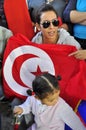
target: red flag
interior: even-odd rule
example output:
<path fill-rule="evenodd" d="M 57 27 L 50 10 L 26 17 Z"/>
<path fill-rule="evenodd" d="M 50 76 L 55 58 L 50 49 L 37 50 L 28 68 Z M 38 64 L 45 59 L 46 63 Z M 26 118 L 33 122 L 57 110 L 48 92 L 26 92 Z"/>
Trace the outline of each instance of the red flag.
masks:
<path fill-rule="evenodd" d="M 32 39 L 32 38 L 34 35 L 34 31 L 32 26 L 32 22 L 30 16 L 28 8 L 26 4 L 26 0 L 4 0 L 4 10 L 8 25 L 9 29 L 14 33 L 12 34 L 20 33 L 24 35 L 30 39 Z"/>
<path fill-rule="evenodd" d="M 85 61 L 81 61 L 74 58 L 73 56 L 70 57 L 67 55 L 76 50 L 74 46 L 64 45 L 43 44 L 41 45 L 33 43 L 30 41 L 24 36 L 20 34 L 18 34 L 16 35 L 11 37 L 8 41 L 8 43 L 5 50 L 3 60 L 3 84 L 5 95 L 10 98 L 16 96 L 22 99 L 26 98 L 27 96 L 27 92 L 26 92 L 28 88 L 32 89 L 32 82 L 36 75 L 37 75 L 44 72 L 48 72 L 55 75 L 61 75 L 62 79 L 60 82 L 61 90 L 61 96 L 74 108 L 76 105 L 79 99 L 86 99 L 86 65 Z"/>

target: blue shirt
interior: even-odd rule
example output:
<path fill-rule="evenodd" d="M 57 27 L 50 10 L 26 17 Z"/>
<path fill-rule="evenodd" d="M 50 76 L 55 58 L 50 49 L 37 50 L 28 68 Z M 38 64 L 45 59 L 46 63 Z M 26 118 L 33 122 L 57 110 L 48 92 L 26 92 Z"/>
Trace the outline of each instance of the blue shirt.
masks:
<path fill-rule="evenodd" d="M 78 38 L 85 39 L 86 39 L 86 25 L 76 24 L 74 26 L 74 36 Z M 76 9 L 78 11 L 82 12 L 86 12 L 86 0 L 77 0 Z"/>

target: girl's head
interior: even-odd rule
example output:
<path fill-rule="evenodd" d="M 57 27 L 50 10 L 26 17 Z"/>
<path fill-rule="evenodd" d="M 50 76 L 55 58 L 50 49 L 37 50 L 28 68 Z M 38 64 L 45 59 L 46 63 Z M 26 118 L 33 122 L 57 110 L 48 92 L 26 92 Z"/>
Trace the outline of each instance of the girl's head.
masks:
<path fill-rule="evenodd" d="M 36 77 L 33 82 L 32 84 L 33 90 L 34 94 L 35 92 L 35 97 L 40 100 L 41 100 L 42 103 L 51 106 L 49 105 L 54 105 L 57 101 L 60 91 L 59 84 L 58 83 L 58 79 L 54 76 L 48 73 L 45 73 L 41 75 Z"/>
<path fill-rule="evenodd" d="M 50 40 L 53 44 L 53 41 L 58 40 L 56 39 L 57 37 L 57 32 L 59 23 L 58 18 L 58 14 L 57 13 L 53 7 L 54 6 L 52 6 L 48 4 L 44 4 L 38 9 L 36 19 L 36 26 L 39 31 L 42 31 L 43 37 L 43 41 L 45 42 Z"/>

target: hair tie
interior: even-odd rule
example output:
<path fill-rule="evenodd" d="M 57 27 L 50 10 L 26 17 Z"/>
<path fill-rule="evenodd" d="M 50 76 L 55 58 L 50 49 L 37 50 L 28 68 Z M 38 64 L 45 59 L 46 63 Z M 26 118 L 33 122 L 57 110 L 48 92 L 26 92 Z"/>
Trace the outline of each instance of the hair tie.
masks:
<path fill-rule="evenodd" d="M 27 92 L 28 95 L 30 96 L 34 95 L 34 92 L 30 89 L 28 89 Z"/>
<path fill-rule="evenodd" d="M 57 80 L 60 81 L 62 79 L 60 75 L 57 75 Z"/>

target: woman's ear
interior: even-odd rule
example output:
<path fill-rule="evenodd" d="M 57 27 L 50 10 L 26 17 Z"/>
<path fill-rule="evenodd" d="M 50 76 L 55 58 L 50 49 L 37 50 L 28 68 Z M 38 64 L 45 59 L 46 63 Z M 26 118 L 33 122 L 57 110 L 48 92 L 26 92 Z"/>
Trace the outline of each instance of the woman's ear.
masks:
<path fill-rule="evenodd" d="M 40 26 L 37 22 L 35 25 L 35 26 L 39 32 L 41 30 Z"/>

